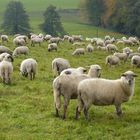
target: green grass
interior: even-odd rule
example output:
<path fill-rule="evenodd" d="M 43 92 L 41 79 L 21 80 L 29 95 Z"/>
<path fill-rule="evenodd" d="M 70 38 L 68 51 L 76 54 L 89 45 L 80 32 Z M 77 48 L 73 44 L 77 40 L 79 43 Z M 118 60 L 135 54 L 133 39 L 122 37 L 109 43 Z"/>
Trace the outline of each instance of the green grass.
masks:
<path fill-rule="evenodd" d="M 58 52 L 47 52 L 47 44 L 45 41 L 41 46 L 31 47 L 28 43 L 30 50 L 30 54 L 28 57 L 32 57 L 36 59 L 38 63 L 38 73 L 35 80 L 31 81 L 21 76 L 19 72 L 19 66 L 22 60 L 28 58 L 24 56 L 20 56 L 16 58 L 13 64 L 14 66 L 14 71 L 12 77 L 12 85 L 6 85 L 2 84 L 0 79 L 0 139 L 3 140 L 31 140 L 29 139 L 38 140 L 58 140 L 56 139 L 63 140 L 89 140 L 93 139 L 100 140 L 117 140 L 121 139 L 126 140 L 135 140 L 139 139 L 140 135 L 139 131 L 140 129 L 140 113 L 139 109 L 140 105 L 139 99 L 140 101 L 139 90 L 140 90 L 139 83 L 140 77 L 136 78 L 135 94 L 132 100 L 122 105 L 122 107 L 124 114 L 122 118 L 118 118 L 115 113 L 115 109 L 114 106 L 110 106 L 102 107 L 92 106 L 89 112 L 89 119 L 87 122 L 84 118 L 83 113 L 77 122 L 74 118 L 77 101 L 75 100 L 71 101 L 67 113 L 67 118 L 65 121 L 61 119 L 54 116 L 55 112 L 53 101 L 53 93 L 52 86 L 53 76 L 51 68 L 51 64 L 52 60 L 56 57 L 61 57 L 65 58 L 69 60 L 72 67 L 85 66 L 93 64 L 97 64 L 101 65 L 102 69 L 102 77 L 106 78 L 113 79 L 119 78 L 121 74 L 127 70 L 132 70 L 139 75 L 140 69 L 136 68 L 132 69 L 130 65 L 130 60 L 125 64 L 122 63 L 121 65 L 115 68 L 110 68 L 105 65 L 105 57 L 109 54 L 106 52 L 102 52 L 95 50 L 93 54 L 87 54 L 87 53 L 83 56 L 72 56 L 71 54 L 74 49 L 71 44 L 65 42 L 61 42 L 59 46 Z M 77 33 L 90 34 L 94 33 L 94 28 L 88 28 L 90 29 L 84 31 L 84 26 L 77 25 L 70 33 L 74 33 L 75 29 L 80 31 Z M 4 44 L 13 50 L 12 39 L 10 39 L 10 43 Z M 120 46 L 119 50 L 122 50 L 123 46 Z M 138 48 L 134 47 L 132 49 L 136 50 Z M 104 33 L 100 31 L 100 35 Z"/>

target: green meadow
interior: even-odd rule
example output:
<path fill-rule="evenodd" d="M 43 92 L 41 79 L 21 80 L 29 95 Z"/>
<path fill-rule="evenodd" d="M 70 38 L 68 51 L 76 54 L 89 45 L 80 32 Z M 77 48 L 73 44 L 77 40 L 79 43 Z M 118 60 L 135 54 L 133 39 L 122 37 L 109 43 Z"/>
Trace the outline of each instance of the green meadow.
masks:
<path fill-rule="evenodd" d="M 124 65 L 123 61 L 119 66 L 113 67 L 105 66 L 105 59 L 110 53 L 97 50 L 95 45 L 95 51 L 90 54 L 86 52 L 86 54 L 81 56 L 73 56 L 71 55 L 75 48 L 74 46 L 66 41 L 62 42 L 58 45 L 58 52 L 48 52 L 47 48 L 48 46 L 48 42 L 43 42 L 41 46 L 36 45 L 35 47 L 31 47 L 29 40 L 27 45 L 30 49 L 29 56 L 21 55 L 15 58 L 13 64 L 14 70 L 12 76 L 12 81 L 11 85 L 7 85 L 3 84 L 0 78 L 0 140 L 133 140 L 140 140 L 140 92 L 140 83 L 139 85 L 140 77 L 140 69 L 135 67 L 133 69 L 130 63 L 130 58 Z M 52 83 L 54 79 L 51 67 L 51 61 L 57 57 L 61 57 L 68 59 L 72 67 L 77 67 L 81 66 L 85 67 L 94 64 L 99 64 L 102 68 L 102 78 L 115 79 L 120 78 L 121 74 L 129 69 L 139 75 L 136 79 L 135 89 L 135 93 L 132 100 L 122 105 L 123 115 L 122 117 L 118 117 L 115 112 L 115 106 L 92 106 L 89 111 L 89 120 L 85 120 L 83 113 L 80 115 L 79 120 L 75 120 L 75 112 L 77 104 L 77 100 L 71 100 L 68 108 L 66 121 L 55 117 L 55 110 L 53 100 L 53 94 Z M 65 30 L 70 34 L 79 34 L 83 35 L 83 38 L 97 36 L 98 31 L 98 36 L 103 38 L 106 34 L 116 38 L 120 38 L 124 35 L 100 28 L 95 27 L 80 23 L 78 19 L 73 15 L 70 20 L 66 15 L 62 17 Z M 41 22 L 41 14 L 50 2 L 49 0 L 21 0 L 25 6 L 30 15 L 32 15 L 33 20 L 30 20 L 32 26 L 35 32 L 41 32 L 37 25 Z M 36 77 L 33 81 L 21 76 L 19 70 L 20 65 L 23 60 L 32 57 L 38 61 L 38 71 Z M 70 9 L 76 9 L 78 4 L 78 0 L 51 0 L 51 2 L 59 8 Z M 12 42 L 13 38 L 11 35 L 9 43 L 1 44 L 8 47 L 13 51 L 15 47 Z M 1 0 L 0 10 L 1 16 L 6 4 L 10 1 L 10 0 Z M 120 52 L 125 47 L 121 45 L 118 47 Z M 62 100 L 61 116 L 63 112 L 63 97 Z M 138 48 L 136 47 L 131 47 L 135 52 Z M 39 11 L 41 11 L 39 15 Z"/>

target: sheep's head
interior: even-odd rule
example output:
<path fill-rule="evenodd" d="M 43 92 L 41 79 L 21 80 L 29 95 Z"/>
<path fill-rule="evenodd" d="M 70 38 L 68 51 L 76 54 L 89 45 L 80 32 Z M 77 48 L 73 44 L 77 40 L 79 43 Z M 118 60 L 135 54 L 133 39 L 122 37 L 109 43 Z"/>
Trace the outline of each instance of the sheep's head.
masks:
<path fill-rule="evenodd" d="M 3 60 L 10 62 L 13 62 L 14 61 L 13 57 L 9 54 L 7 54 L 4 58 Z"/>
<path fill-rule="evenodd" d="M 22 71 L 21 74 L 22 76 L 27 77 L 28 75 L 28 73 L 24 71 Z"/>
<path fill-rule="evenodd" d="M 129 85 L 133 85 L 134 81 L 134 78 L 138 76 L 133 72 L 131 71 L 128 71 L 124 73 L 123 72 L 122 77 L 125 78 L 126 83 Z"/>

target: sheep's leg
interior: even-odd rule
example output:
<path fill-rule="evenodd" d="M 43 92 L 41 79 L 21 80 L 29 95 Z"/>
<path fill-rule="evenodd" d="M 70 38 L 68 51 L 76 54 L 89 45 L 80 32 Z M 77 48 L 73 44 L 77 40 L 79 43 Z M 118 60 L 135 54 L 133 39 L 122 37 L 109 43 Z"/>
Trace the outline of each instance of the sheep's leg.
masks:
<path fill-rule="evenodd" d="M 88 109 L 90 108 L 84 107 L 84 111 L 85 119 L 88 120 Z"/>
<path fill-rule="evenodd" d="M 32 80 L 32 73 L 29 73 L 29 79 Z"/>
<path fill-rule="evenodd" d="M 67 105 L 68 107 L 69 101 L 68 97 L 64 97 L 64 110 L 63 119 L 66 119 Z"/>
<path fill-rule="evenodd" d="M 121 104 L 117 105 L 115 105 L 116 109 L 116 112 L 118 116 L 121 116 L 122 114 Z"/>

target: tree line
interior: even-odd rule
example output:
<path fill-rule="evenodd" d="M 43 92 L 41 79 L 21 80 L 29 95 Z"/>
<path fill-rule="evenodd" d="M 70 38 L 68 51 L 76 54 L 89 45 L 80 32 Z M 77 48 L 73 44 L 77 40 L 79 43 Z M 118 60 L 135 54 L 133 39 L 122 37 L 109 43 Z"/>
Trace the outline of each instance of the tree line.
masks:
<path fill-rule="evenodd" d="M 112 29 L 118 32 L 124 33 L 130 35 L 135 35 L 140 37 L 140 31 L 139 33 L 140 27 L 140 1 L 138 0 L 81 0 L 80 9 L 82 10 L 80 10 L 83 16 L 84 15 L 86 21 L 91 24 L 97 26 L 108 28 Z"/>
<path fill-rule="evenodd" d="M 18 33 L 24 34 L 24 33 L 26 34 L 31 32 L 31 27 L 29 23 L 29 17 L 26 12 L 24 8 L 22 3 L 19 1 L 12 1 L 8 3 L 5 13 L 4 12 L 3 22 L 1 26 L 1 28 L 5 34 L 6 33 L 13 35 L 14 34 L 20 34 Z M 64 29 L 61 23 L 61 19 L 57 11 L 55 6 L 51 5 L 46 9 L 46 11 L 44 13 L 44 22 L 40 25 L 39 25 L 41 30 L 46 33 L 54 36 L 60 35 L 59 36 L 66 34 L 65 33 Z"/>

